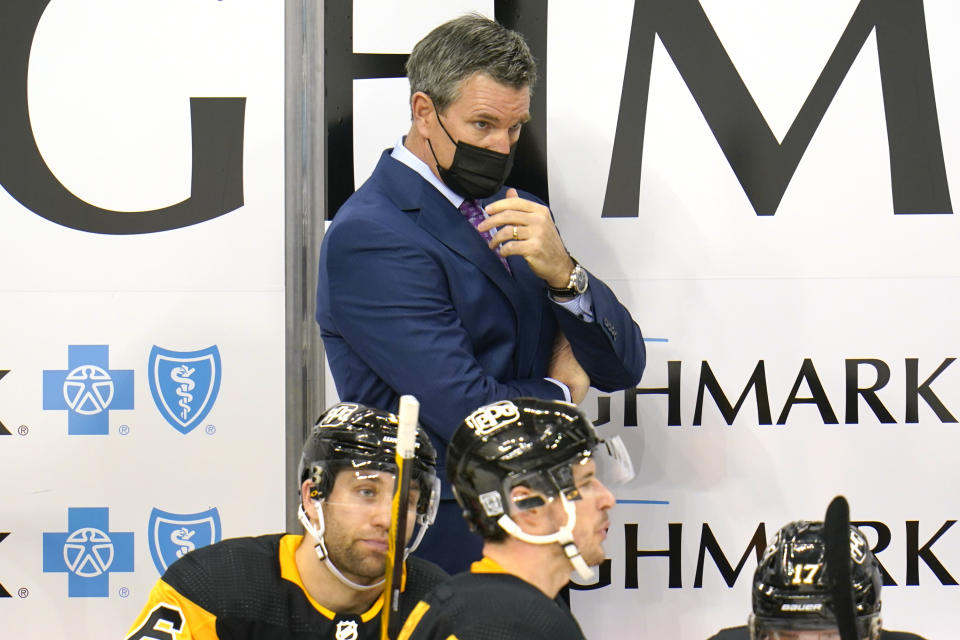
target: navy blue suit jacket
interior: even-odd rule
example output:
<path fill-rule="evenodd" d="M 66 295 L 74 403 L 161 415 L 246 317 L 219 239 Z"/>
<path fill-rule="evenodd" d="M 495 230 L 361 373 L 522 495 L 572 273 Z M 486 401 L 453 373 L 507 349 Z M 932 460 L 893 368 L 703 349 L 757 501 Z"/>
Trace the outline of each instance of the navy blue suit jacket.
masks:
<path fill-rule="evenodd" d="M 608 287 L 594 276 L 589 276 L 596 322 L 586 323 L 549 300 L 544 281 L 534 274 L 521 256 L 508 257 L 512 276 L 472 225 L 434 186 L 385 151 L 371 177 L 341 207 L 324 237 L 320 254 L 316 317 L 340 399 L 396 411 L 400 394 L 413 394 L 420 402 L 420 422 L 429 430 L 443 462 L 448 439 L 466 415 L 485 403 L 520 396 L 562 399 L 561 388 L 546 379 L 556 330 L 562 329 L 594 387 L 608 392 L 637 385 L 646 362 L 641 331 Z M 484 203 L 504 197 L 504 190 Z"/>

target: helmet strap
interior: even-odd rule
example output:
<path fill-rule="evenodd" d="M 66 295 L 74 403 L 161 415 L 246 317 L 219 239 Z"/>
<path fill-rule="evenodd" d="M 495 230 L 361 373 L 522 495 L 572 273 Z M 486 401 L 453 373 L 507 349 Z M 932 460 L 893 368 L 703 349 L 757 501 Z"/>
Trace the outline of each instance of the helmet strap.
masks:
<path fill-rule="evenodd" d="M 417 522 L 418 526 L 416 535 L 412 542 L 412 544 L 408 545 L 404 552 L 404 561 L 408 558 L 410 554 L 416 550 L 420 544 L 426 532 L 429 527 L 429 523 L 427 523 L 418 518 Z"/>
<path fill-rule="evenodd" d="M 438 500 L 441 490 L 440 480 L 434 476 L 431 492 L 430 506 L 422 514 L 418 514 L 416 518 L 417 532 L 410 545 L 409 543 L 404 552 L 404 561 L 418 548 L 428 528 L 434 523 L 438 505 Z"/>
<path fill-rule="evenodd" d="M 324 541 L 325 523 L 322 507 L 322 500 L 314 500 L 318 521 L 318 526 L 314 526 L 305 512 L 302 503 L 298 510 L 298 518 L 307 531 L 316 541 L 314 548 L 317 556 L 325 565 L 330 572 L 342 583 L 349 588 L 360 591 L 367 591 L 382 586 L 386 580 L 384 578 L 370 585 L 363 585 L 353 582 L 341 573 L 331 560 Z"/>
<path fill-rule="evenodd" d="M 561 546 L 569 562 L 582 580 L 588 581 L 595 579 L 595 572 L 587 565 L 574 541 L 573 530 L 576 520 L 575 505 L 561 493 L 560 497 L 561 503 L 567 516 L 566 523 L 553 533 L 539 535 L 526 533 L 507 513 L 503 515 L 497 520 L 498 525 L 510 535 L 522 541 L 532 544 L 547 544 L 556 543 Z"/>

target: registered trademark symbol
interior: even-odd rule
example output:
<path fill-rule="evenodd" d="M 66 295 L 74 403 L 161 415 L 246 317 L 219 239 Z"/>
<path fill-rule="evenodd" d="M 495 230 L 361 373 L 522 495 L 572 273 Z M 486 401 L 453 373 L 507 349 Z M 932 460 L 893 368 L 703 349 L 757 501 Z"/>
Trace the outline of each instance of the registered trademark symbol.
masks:
<path fill-rule="evenodd" d="M 121 587 L 119 590 L 118 594 L 121 598 L 125 598 L 129 597 L 130 593 L 130 590 L 126 587 Z"/>
<path fill-rule="evenodd" d="M 205 427 L 205 431 L 208 435 L 212 435 L 216 433 L 216 428 L 213 424 L 209 424 Z"/>
<path fill-rule="evenodd" d="M 23 599 L 23 598 L 27 598 L 29 595 L 29 591 L 26 587 L 22 587 L 18 589 L 18 596 Z"/>
<path fill-rule="evenodd" d="M 119 430 L 118 429 L 120 435 L 124 436 L 129 434 L 130 430 L 129 426 L 125 424 L 124 425 L 120 425 Z"/>
<path fill-rule="evenodd" d="M 29 428 L 25 425 L 20 425 L 18 428 L 18 434 L 22 436 L 26 436 L 29 432 Z"/>

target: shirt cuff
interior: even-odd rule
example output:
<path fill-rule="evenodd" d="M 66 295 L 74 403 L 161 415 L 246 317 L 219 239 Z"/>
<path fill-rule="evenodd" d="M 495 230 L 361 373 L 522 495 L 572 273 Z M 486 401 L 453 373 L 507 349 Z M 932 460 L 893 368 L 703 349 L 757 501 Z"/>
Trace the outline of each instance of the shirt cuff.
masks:
<path fill-rule="evenodd" d="M 579 318 L 582 321 L 590 323 L 594 322 L 594 317 L 591 292 L 588 288 L 584 293 L 569 300 L 563 301 L 557 301 L 551 294 L 547 294 L 553 302 Z"/>
<path fill-rule="evenodd" d="M 569 403 L 571 402 L 571 398 L 570 391 L 567 385 L 560 381 L 552 378 L 546 377 L 545 380 L 549 381 L 557 385 L 561 390 L 564 396 L 565 401 Z"/>

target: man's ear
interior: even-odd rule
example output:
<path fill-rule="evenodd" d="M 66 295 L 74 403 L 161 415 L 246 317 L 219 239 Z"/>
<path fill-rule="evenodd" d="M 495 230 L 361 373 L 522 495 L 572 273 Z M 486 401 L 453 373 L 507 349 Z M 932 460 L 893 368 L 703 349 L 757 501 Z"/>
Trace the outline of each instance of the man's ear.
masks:
<path fill-rule="evenodd" d="M 430 133 L 430 127 L 433 121 L 436 117 L 436 113 L 433 101 L 423 92 L 414 92 L 411 98 L 411 110 L 413 125 L 421 137 L 428 138 Z"/>
<path fill-rule="evenodd" d="M 303 508 L 308 518 L 311 522 L 315 522 L 318 520 L 314 501 L 318 496 L 311 495 L 313 494 L 314 484 L 307 478 L 301 485 L 300 497 Z"/>

